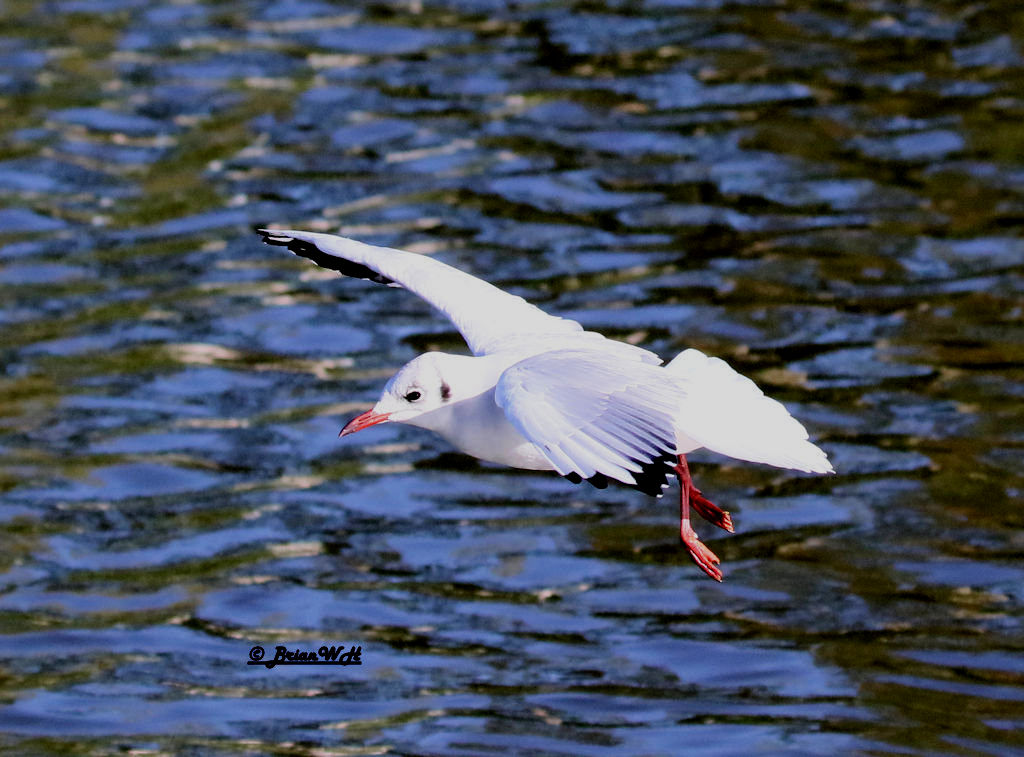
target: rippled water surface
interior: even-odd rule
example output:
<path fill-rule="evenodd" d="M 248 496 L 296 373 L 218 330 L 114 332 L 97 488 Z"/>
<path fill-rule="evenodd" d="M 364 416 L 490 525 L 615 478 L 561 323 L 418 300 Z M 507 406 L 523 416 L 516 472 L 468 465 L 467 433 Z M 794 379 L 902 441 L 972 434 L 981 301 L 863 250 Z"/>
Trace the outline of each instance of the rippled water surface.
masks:
<path fill-rule="evenodd" d="M 1024 11 L 1018 1 L 612 0 L 573 3 L 424 0 L 396 3 L 7 0 L 0 10 L 0 746 L 10 753 L 381 754 L 1007 754 L 1024 752 L 1024 65 Z M 340 424 L 373 401 L 387 375 L 422 349 L 460 349 L 453 327 L 409 294 L 330 274 L 258 241 L 253 228 L 267 223 L 337 232 L 437 256 L 602 332 L 672 356 L 690 345 L 727 359 L 790 407 L 832 457 L 839 474 L 818 478 L 694 454 L 697 485 L 735 515 L 736 535 L 700 531 L 723 560 L 725 583 L 709 581 L 680 550 L 674 488 L 663 500 L 478 464 L 417 429 L 387 426 L 339 442 Z M 248 667 L 251 646 L 315 649 L 325 644 L 361 645 L 361 667 Z"/>

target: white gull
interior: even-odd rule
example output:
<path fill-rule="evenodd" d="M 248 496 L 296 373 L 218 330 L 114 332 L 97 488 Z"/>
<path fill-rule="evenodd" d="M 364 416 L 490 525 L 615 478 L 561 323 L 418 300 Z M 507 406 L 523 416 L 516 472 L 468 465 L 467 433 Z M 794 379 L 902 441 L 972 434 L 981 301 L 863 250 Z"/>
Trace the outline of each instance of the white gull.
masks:
<path fill-rule="evenodd" d="M 428 352 L 407 363 L 387 383 L 374 408 L 352 419 L 341 431 L 342 436 L 385 422 L 399 422 L 435 431 L 457 449 L 487 461 L 530 470 L 552 470 L 576 483 L 586 480 L 602 489 L 610 479 L 659 497 L 673 475 L 680 481 L 680 538 L 695 561 L 712 579 L 722 580 L 718 557 L 700 541 L 689 520 L 690 506 L 706 520 L 732 533 L 731 515 L 705 499 L 692 483 L 685 455 L 701 447 L 738 459 L 808 472 L 829 473 L 833 470 L 824 452 L 809 441 L 805 428 L 780 404 L 722 361 L 689 348 L 665 365 L 655 353 L 584 330 L 578 322 L 554 316 L 482 280 L 427 256 L 362 243 L 335 235 L 266 228 L 260 232 L 268 244 L 285 246 L 292 252 L 345 275 L 406 288 L 446 315 L 462 334 L 473 356 Z"/>

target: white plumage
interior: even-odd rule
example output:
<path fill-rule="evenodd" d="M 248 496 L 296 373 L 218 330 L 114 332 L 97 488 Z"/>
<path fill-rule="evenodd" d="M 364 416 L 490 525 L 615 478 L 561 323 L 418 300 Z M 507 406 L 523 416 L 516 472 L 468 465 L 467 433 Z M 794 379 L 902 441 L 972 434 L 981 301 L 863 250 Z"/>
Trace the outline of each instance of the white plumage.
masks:
<path fill-rule="evenodd" d="M 816 473 L 831 473 L 833 469 L 824 452 L 809 441 L 806 429 L 777 401 L 766 396 L 752 380 L 736 372 L 723 360 L 707 356 L 695 349 L 688 349 L 669 362 L 666 368 L 681 379 L 683 386 L 678 425 L 679 430 L 695 444 L 693 448 L 705 447 L 715 452 L 742 460 Z"/>
<path fill-rule="evenodd" d="M 495 401 L 520 433 L 539 447 L 557 472 L 563 475 L 573 473 L 588 479 L 599 473 L 629 485 L 636 485 L 635 474 L 667 453 L 676 454 L 674 427 L 678 400 L 676 383 L 662 368 L 637 361 L 609 361 L 604 353 L 596 351 L 558 350 L 541 353 L 517 362 L 503 372 L 495 387 Z"/>
<path fill-rule="evenodd" d="M 446 315 L 456 325 L 475 357 L 428 353 L 408 363 L 388 382 L 378 404 L 346 425 L 343 435 L 389 420 L 434 430 L 459 449 L 486 460 L 529 469 L 552 470 L 577 482 L 583 479 L 602 487 L 609 478 L 657 495 L 675 474 L 681 483 L 681 537 L 699 566 L 719 581 L 718 558 L 699 541 L 689 524 L 689 505 L 715 524 L 732 531 L 731 517 L 702 497 L 692 484 L 683 454 L 701 447 L 738 459 L 817 473 L 833 471 L 824 452 L 808 441 L 807 431 L 785 408 L 721 360 L 689 348 L 663 367 L 657 354 L 583 329 L 579 323 L 554 316 L 479 279 L 426 256 L 365 244 L 333 235 L 287 230 L 261 230 L 265 240 L 344 274 L 409 289 Z"/>
<path fill-rule="evenodd" d="M 405 288 L 422 298 L 449 318 L 460 332 L 474 355 L 492 354 L 536 336 L 549 337 L 556 335 L 580 334 L 583 330 L 579 323 L 549 315 L 520 297 L 509 294 L 484 281 L 429 257 L 398 250 L 370 245 L 335 235 L 285 230 L 260 230 L 268 243 L 283 245 L 321 265 L 358 278 L 387 279 L 384 283 Z M 308 246 L 301 249 L 291 249 L 291 240 Z"/>

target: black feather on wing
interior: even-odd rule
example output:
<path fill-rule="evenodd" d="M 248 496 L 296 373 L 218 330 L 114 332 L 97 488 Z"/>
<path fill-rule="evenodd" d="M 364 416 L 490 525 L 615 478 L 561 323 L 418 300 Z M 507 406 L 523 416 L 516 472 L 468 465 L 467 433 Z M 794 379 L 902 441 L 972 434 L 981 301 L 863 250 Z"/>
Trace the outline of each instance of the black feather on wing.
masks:
<path fill-rule="evenodd" d="M 676 456 L 668 452 L 648 463 L 637 461 L 642 467 L 642 471 L 633 473 L 636 484 L 621 484 L 628 487 L 636 489 L 650 496 L 660 496 L 670 483 L 671 477 L 675 474 Z M 585 480 L 577 473 L 571 472 L 562 477 L 577 485 L 585 481 L 595 488 L 604 489 L 609 485 L 609 478 L 603 474 L 599 473 Z"/>
<path fill-rule="evenodd" d="M 665 453 L 649 463 L 643 463 L 642 471 L 634 474 L 635 483 L 634 488 L 650 496 L 660 496 L 668 485 L 671 478 L 675 473 L 675 467 L 677 463 L 677 458 L 675 454 Z"/>
<path fill-rule="evenodd" d="M 570 472 L 562 477 L 574 484 L 580 484 L 585 480 L 592 486 L 598 489 L 603 489 L 607 488 L 609 479 L 604 474 L 598 473 L 584 480 L 578 473 Z"/>
<path fill-rule="evenodd" d="M 321 267 L 337 271 L 345 276 L 367 280 L 377 283 L 393 286 L 400 286 L 392 280 L 361 264 L 350 261 L 343 258 L 325 253 L 314 244 L 287 236 L 277 236 L 273 230 L 261 229 L 257 231 L 262 235 L 264 243 L 269 245 L 286 247 L 292 253 L 310 260 Z"/>

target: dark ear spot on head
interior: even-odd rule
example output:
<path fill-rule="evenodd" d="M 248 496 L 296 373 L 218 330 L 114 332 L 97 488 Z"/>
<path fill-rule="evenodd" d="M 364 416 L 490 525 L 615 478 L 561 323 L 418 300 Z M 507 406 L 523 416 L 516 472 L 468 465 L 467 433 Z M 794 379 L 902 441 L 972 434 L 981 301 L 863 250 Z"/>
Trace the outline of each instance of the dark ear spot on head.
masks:
<path fill-rule="evenodd" d="M 451 394 L 451 390 L 450 386 L 446 383 L 442 381 L 441 390 L 441 396 L 442 400 L 446 400 L 450 399 Z"/>

